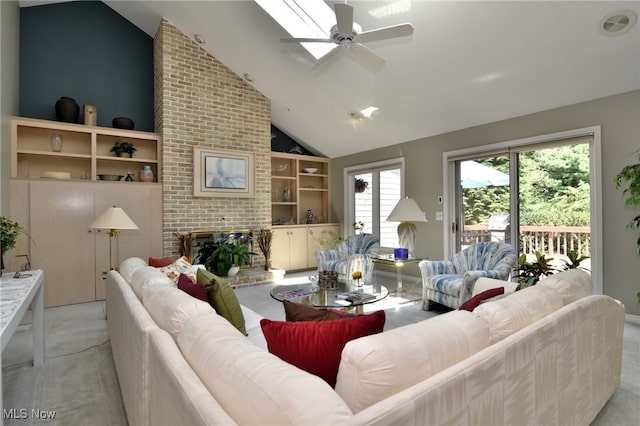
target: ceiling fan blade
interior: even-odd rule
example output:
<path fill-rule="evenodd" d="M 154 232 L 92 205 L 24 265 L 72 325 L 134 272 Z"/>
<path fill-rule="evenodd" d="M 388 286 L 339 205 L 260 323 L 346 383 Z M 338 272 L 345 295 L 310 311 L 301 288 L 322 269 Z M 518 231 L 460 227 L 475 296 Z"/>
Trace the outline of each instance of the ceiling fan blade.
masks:
<path fill-rule="evenodd" d="M 337 25 L 337 29 L 339 33 L 344 35 L 348 35 L 353 33 L 353 6 L 346 4 L 339 3 L 334 5 L 334 8 L 336 16 Z"/>
<path fill-rule="evenodd" d="M 321 69 L 325 67 L 328 63 L 332 61 L 344 52 L 345 48 L 341 46 L 337 46 L 319 59 L 315 65 L 313 66 L 312 71 L 316 71 Z"/>
<path fill-rule="evenodd" d="M 380 68 L 385 65 L 385 60 L 375 52 L 364 45 L 359 43 L 353 43 L 349 48 L 358 58 L 368 65 L 373 68 Z"/>
<path fill-rule="evenodd" d="M 289 42 L 294 43 L 309 43 L 313 42 L 326 43 L 330 43 L 334 42 L 330 39 L 307 38 L 282 38 L 281 37 L 280 42 L 289 43 Z"/>
<path fill-rule="evenodd" d="M 414 28 L 411 24 L 406 23 L 397 25 L 363 32 L 357 35 L 357 40 L 360 42 L 370 42 L 401 37 L 408 36 L 413 34 Z"/>

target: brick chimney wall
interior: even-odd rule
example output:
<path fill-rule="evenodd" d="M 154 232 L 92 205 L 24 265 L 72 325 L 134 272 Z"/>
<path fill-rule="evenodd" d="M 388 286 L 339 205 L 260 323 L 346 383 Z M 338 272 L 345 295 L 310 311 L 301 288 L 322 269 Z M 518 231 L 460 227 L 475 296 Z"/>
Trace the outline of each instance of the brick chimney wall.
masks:
<path fill-rule="evenodd" d="M 261 228 L 271 227 L 270 130 L 270 100 L 259 92 L 167 21 L 163 19 L 154 38 L 154 106 L 156 132 L 162 135 L 163 227 L 164 255 L 178 255 L 178 242 L 173 234 L 199 230 L 253 229 L 254 233 Z M 255 198 L 211 197 L 193 197 L 193 150 L 194 146 L 206 148 L 253 152 L 255 159 Z M 255 258 L 254 266 L 265 263 L 261 255 Z"/>

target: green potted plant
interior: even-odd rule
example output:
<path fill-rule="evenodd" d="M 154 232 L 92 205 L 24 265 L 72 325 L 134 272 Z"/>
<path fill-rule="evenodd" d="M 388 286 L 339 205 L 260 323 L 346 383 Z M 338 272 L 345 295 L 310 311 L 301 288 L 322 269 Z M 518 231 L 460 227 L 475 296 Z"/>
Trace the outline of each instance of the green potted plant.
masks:
<path fill-rule="evenodd" d="M 116 142 L 114 146 L 111 148 L 111 152 L 113 152 L 119 157 L 123 157 L 127 156 L 129 157 L 133 157 L 133 153 L 138 149 L 131 143 L 122 141 L 124 142 Z"/>
<path fill-rule="evenodd" d="M 229 272 L 233 266 L 241 267 L 246 265 L 249 263 L 251 255 L 256 255 L 256 253 L 250 251 L 248 247 L 244 245 L 237 245 L 226 242 L 220 242 L 206 261 L 205 266 L 210 270 L 220 276 L 228 276 Z"/>
<path fill-rule="evenodd" d="M 625 204 L 628 206 L 640 206 L 640 163 L 625 166 L 615 177 L 615 185 L 617 190 L 628 184 L 628 186 L 622 190 L 622 194 L 625 198 Z M 627 225 L 627 229 L 640 229 L 640 215 L 636 215 Z M 640 237 L 638 237 L 636 247 L 637 254 L 640 255 Z M 640 291 L 637 293 L 638 303 L 640 303 Z M 640 160 L 640 149 L 636 153 Z"/>
<path fill-rule="evenodd" d="M 13 221 L 9 218 L 1 215 L 0 220 L 0 238 L 1 264 L 0 266 L 1 270 L 4 270 L 4 258 L 5 252 L 14 248 L 18 237 L 24 230 L 18 223 Z"/>
<path fill-rule="evenodd" d="M 558 270 L 550 264 L 555 259 L 549 258 L 537 251 L 535 252 L 536 260 L 529 262 L 526 254 L 521 254 L 518 259 L 517 280 L 521 289 L 535 284 L 545 276 L 551 275 Z"/>
<path fill-rule="evenodd" d="M 625 204 L 628 206 L 640 206 L 640 163 L 630 165 L 626 166 L 616 175 L 615 180 L 616 189 L 619 189 L 628 183 L 628 186 L 622 190 L 622 194 L 625 198 Z M 627 224 L 627 228 L 632 229 L 640 229 L 640 215 L 638 215 Z M 640 256 L 640 236 L 637 241 L 636 251 Z M 636 152 L 638 155 L 639 160 L 640 158 L 640 149 Z"/>
<path fill-rule="evenodd" d="M 576 250 L 571 250 L 567 255 L 568 260 L 562 259 L 563 264 L 564 262 L 563 269 L 566 270 L 581 268 L 580 267 L 582 261 L 591 258 L 588 256 L 580 256 Z"/>

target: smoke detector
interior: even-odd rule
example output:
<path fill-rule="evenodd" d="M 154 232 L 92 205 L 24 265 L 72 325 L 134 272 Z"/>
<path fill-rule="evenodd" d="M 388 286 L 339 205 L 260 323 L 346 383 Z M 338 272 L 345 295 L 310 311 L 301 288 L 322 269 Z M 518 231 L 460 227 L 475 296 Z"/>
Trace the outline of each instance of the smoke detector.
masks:
<path fill-rule="evenodd" d="M 610 13 L 603 17 L 599 23 L 597 31 L 606 36 L 619 36 L 631 30 L 634 26 L 637 20 L 637 16 L 633 10 L 619 10 Z"/>

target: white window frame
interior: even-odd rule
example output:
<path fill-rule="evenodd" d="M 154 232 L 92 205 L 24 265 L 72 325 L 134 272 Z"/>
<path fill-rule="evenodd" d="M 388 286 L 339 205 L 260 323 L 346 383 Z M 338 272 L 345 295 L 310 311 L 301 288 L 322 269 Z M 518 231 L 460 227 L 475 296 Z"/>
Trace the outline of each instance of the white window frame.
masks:
<path fill-rule="evenodd" d="M 586 136 L 592 136 L 593 140 L 590 144 L 590 181 L 591 255 L 591 272 L 594 294 L 603 294 L 603 267 L 602 182 L 601 141 L 601 126 L 592 126 L 583 128 L 507 141 L 452 151 L 443 152 L 443 192 L 445 199 L 443 206 L 444 221 L 443 225 L 444 257 L 450 257 L 455 246 L 455 234 L 451 232 L 452 224 L 456 221 L 454 189 L 456 184 L 455 169 L 453 165 L 454 158 L 465 156 L 470 157 L 503 153 L 527 145 L 541 145 L 560 141 L 564 139 Z M 511 167 L 510 182 L 516 182 L 517 169 Z M 512 204 L 519 201 L 511 199 Z"/>
<path fill-rule="evenodd" d="M 397 157 L 391 159 L 345 167 L 343 170 L 344 198 L 343 202 L 344 208 L 344 213 L 343 239 L 352 234 L 351 226 L 346 226 L 355 222 L 355 208 L 354 204 L 355 194 L 355 186 L 351 177 L 356 174 L 370 172 L 375 169 L 395 166 L 400 168 L 400 191 L 401 199 L 405 197 L 405 157 Z M 379 205 L 374 207 L 374 211 L 379 209 Z M 376 197 L 379 204 L 379 196 Z"/>

